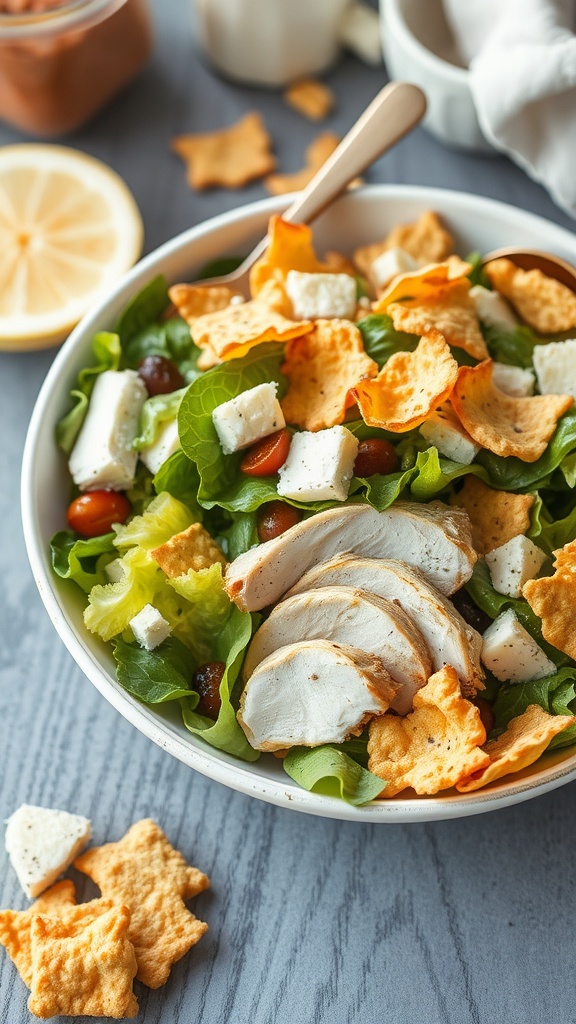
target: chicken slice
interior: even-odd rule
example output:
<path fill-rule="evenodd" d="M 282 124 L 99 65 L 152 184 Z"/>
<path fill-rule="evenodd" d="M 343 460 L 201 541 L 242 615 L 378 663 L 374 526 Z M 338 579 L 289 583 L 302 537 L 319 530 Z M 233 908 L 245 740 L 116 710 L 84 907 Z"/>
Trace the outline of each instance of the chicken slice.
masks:
<path fill-rule="evenodd" d="M 429 582 L 446 595 L 456 592 L 470 577 L 477 556 L 472 546 L 469 519 L 462 509 L 448 507 L 437 501 L 426 505 L 414 502 L 398 502 L 381 512 L 366 504 L 356 504 L 329 509 L 297 524 L 278 537 L 268 541 L 238 556 L 228 568 L 225 578 L 226 589 L 231 599 L 243 610 L 254 611 L 276 603 L 311 566 L 346 552 L 374 558 L 396 557 L 419 568 Z"/>
<path fill-rule="evenodd" d="M 245 679 L 252 675 L 258 665 L 277 649 L 303 640 L 322 639 L 354 647 L 378 656 L 389 674 L 401 686 L 391 705 L 392 709 L 403 715 L 411 710 L 414 693 L 426 683 L 431 673 L 431 662 L 425 642 L 417 627 L 399 605 L 376 595 L 346 586 L 334 586 L 302 593 L 286 599 L 278 604 L 257 631 L 248 650 L 243 671 Z"/>
<path fill-rule="evenodd" d="M 428 583 L 422 572 L 402 561 L 394 559 L 378 559 L 364 558 L 353 555 L 342 555 L 311 568 L 290 591 L 283 603 L 295 595 L 318 588 L 355 587 L 398 603 L 416 624 L 428 648 L 434 671 L 440 671 L 447 663 L 456 670 L 465 697 L 473 696 L 478 689 L 483 689 L 483 672 L 480 659 L 483 638 L 462 617 L 450 601 Z"/>
<path fill-rule="evenodd" d="M 397 686 L 376 656 L 349 646 L 338 645 L 325 640 L 309 640 L 283 647 L 261 662 L 248 681 L 240 701 L 238 720 L 250 743 L 256 750 L 275 751 L 298 745 L 313 747 L 328 743 L 340 743 L 350 736 L 359 734 L 368 720 L 385 712 L 396 694 Z"/>

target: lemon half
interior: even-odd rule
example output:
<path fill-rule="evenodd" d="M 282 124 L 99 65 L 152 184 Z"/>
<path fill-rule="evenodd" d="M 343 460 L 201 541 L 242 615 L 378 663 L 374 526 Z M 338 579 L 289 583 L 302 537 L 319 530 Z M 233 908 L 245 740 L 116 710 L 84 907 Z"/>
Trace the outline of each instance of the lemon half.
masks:
<path fill-rule="evenodd" d="M 122 179 L 102 162 L 68 147 L 36 144 L 0 147 L 0 349 L 9 350 L 39 349 L 60 343 L 96 299 L 140 257 L 143 240 L 143 224 L 136 202 Z"/>

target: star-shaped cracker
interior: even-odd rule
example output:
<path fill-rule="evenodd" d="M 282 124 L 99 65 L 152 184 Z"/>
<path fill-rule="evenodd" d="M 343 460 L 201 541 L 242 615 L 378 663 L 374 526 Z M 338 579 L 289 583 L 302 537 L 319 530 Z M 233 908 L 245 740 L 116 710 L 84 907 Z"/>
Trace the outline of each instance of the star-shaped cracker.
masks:
<path fill-rule="evenodd" d="M 249 182 L 270 173 L 276 166 L 276 160 L 271 151 L 272 141 L 259 114 L 252 111 L 227 128 L 209 133 L 178 136 L 172 140 L 172 148 L 187 164 L 187 181 L 192 189 L 201 190 L 212 187 L 241 188 Z"/>
<path fill-rule="evenodd" d="M 272 195 L 279 195 L 294 191 L 303 190 L 309 182 L 332 154 L 339 144 L 340 140 L 334 133 L 326 132 L 315 138 L 305 151 L 305 166 L 298 171 L 288 174 L 274 174 L 267 177 L 264 182 L 266 188 Z"/>
<path fill-rule="evenodd" d="M 138 1004 L 131 987 L 137 966 L 133 947 L 128 938 L 130 911 L 124 906 L 113 906 L 82 928 L 61 920 L 39 915 L 33 916 L 31 928 L 32 966 L 32 984 L 28 1006 L 30 1011 L 40 1017 L 81 1015 L 118 1018 L 133 1017 L 138 1013 Z"/>
<path fill-rule="evenodd" d="M 75 866 L 94 880 L 105 896 L 129 907 L 132 915 L 128 936 L 134 947 L 138 968 L 137 978 L 151 988 L 159 988 L 167 979 L 172 967 L 201 937 L 209 926 L 195 918 L 183 902 L 209 887 L 208 877 L 194 867 L 188 865 L 182 855 L 172 847 L 164 832 L 151 819 L 145 819 L 133 825 L 119 842 L 90 849 L 75 861 Z"/>
<path fill-rule="evenodd" d="M 68 879 L 57 883 L 44 892 L 30 907 L 23 911 L 8 909 L 0 911 L 0 944 L 4 946 L 15 965 L 24 983 L 30 988 L 32 979 L 31 929 L 33 916 L 41 915 L 59 919 L 65 911 L 75 906 L 75 890 L 73 882 Z"/>

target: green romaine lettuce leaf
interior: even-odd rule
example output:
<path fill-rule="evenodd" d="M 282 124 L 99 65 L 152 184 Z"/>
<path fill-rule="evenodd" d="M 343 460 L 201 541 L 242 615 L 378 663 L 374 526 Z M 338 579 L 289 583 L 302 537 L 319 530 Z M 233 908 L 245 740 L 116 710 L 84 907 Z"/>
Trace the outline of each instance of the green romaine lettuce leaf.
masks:
<path fill-rule="evenodd" d="M 176 419 L 180 403 L 186 389 L 181 389 L 170 393 L 152 396 L 145 401 L 141 412 L 139 426 L 140 433 L 132 443 L 132 448 L 138 451 L 145 449 L 153 445 L 157 438 L 162 424 Z"/>
<path fill-rule="evenodd" d="M 166 308 L 169 302 L 167 283 L 162 275 L 158 275 L 147 283 L 134 297 L 123 311 L 117 322 L 116 329 L 123 351 L 127 352 L 127 347 L 134 337 L 158 320 Z"/>
<path fill-rule="evenodd" d="M 185 574 L 179 577 L 166 579 L 166 585 L 185 600 L 181 602 L 181 614 L 173 625 L 173 630 L 195 653 L 198 664 L 214 659 L 213 652 L 217 646 L 219 635 L 224 628 L 232 610 L 232 606 L 223 586 L 222 566 L 218 563 L 214 563 L 210 567 L 196 571 L 191 569 Z"/>
<path fill-rule="evenodd" d="M 576 713 L 576 665 L 560 668 L 554 675 L 520 684 L 507 684 L 501 686 L 493 706 L 495 717 L 495 727 L 499 732 L 503 731 L 511 720 L 520 715 L 531 705 L 537 704 L 550 714 L 559 715 L 570 715 Z M 548 749 L 566 746 L 576 742 L 576 724 L 554 737 Z"/>
<path fill-rule="evenodd" d="M 495 360 L 499 362 L 524 368 L 532 368 L 533 362 L 533 351 L 538 339 L 531 329 L 525 326 L 520 326 L 511 329 L 500 326 L 490 326 L 484 325 L 483 330 L 490 356 Z"/>
<path fill-rule="evenodd" d="M 118 682 L 129 692 L 138 699 L 149 704 L 158 704 L 186 697 L 193 700 L 190 683 L 193 671 L 193 665 L 188 648 L 174 637 L 169 637 L 159 646 L 151 651 L 144 650 L 136 643 L 128 643 L 119 636 L 114 642 L 114 653 Z"/>
<path fill-rule="evenodd" d="M 175 498 L 167 492 L 162 492 L 150 502 L 142 515 L 134 517 L 125 524 L 115 527 L 116 537 L 113 544 L 121 551 L 137 545 L 148 551 L 166 542 L 175 534 L 185 530 L 200 518 L 196 511 Z"/>
<path fill-rule="evenodd" d="M 115 534 L 111 532 L 91 539 L 79 539 L 75 533 L 68 531 L 60 531 L 52 537 L 50 544 L 54 571 L 62 578 L 71 579 L 87 593 L 97 584 L 105 583 L 104 565 L 117 556 L 113 543 Z"/>
<path fill-rule="evenodd" d="M 487 481 L 487 473 L 478 463 L 462 464 L 440 456 L 439 451 L 432 446 L 425 451 L 417 454 L 415 469 L 410 487 L 412 497 L 418 502 L 427 502 L 449 488 L 453 482 L 463 476 L 470 474 L 478 476 L 483 480 Z"/>
<path fill-rule="evenodd" d="M 180 448 L 165 461 L 154 477 L 154 487 L 157 493 L 166 492 L 200 514 L 197 498 L 199 483 L 199 474 L 196 466 Z"/>
<path fill-rule="evenodd" d="M 481 253 L 474 251 L 465 256 L 465 261 L 471 264 L 472 268 L 468 276 L 472 286 L 479 285 L 491 291 L 492 286 L 489 278 L 482 264 L 483 257 Z"/>
<path fill-rule="evenodd" d="M 58 422 L 56 429 L 56 439 L 59 446 L 66 454 L 70 454 L 82 425 L 88 408 L 89 400 L 96 379 L 103 371 L 119 369 L 121 356 L 120 339 L 118 335 L 110 332 L 99 332 L 93 337 L 92 347 L 95 360 L 95 365 L 83 369 L 79 372 L 76 387 L 69 393 L 73 403 L 71 410 Z"/>
<path fill-rule="evenodd" d="M 384 314 L 371 314 L 358 322 L 357 326 L 362 335 L 366 352 L 378 365 L 379 370 L 394 353 L 401 351 L 414 351 L 420 339 L 418 335 L 404 333 L 396 330 L 390 317 Z"/>
<path fill-rule="evenodd" d="M 368 803 L 379 795 L 385 789 L 386 783 L 363 767 L 337 746 L 325 745 L 317 748 L 295 747 L 289 750 L 283 761 L 283 767 L 287 774 L 302 787 L 307 790 L 342 799 L 356 807 Z"/>

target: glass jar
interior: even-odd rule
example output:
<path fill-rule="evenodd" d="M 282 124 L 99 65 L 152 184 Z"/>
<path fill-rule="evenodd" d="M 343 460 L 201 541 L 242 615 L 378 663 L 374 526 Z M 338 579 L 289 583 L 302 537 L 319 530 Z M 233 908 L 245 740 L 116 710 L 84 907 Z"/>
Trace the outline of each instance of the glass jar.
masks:
<path fill-rule="evenodd" d="M 0 119 L 31 134 L 46 137 L 68 133 L 81 125 L 112 99 L 140 70 L 149 58 L 152 47 L 152 27 L 147 0 L 0 0 Z"/>

